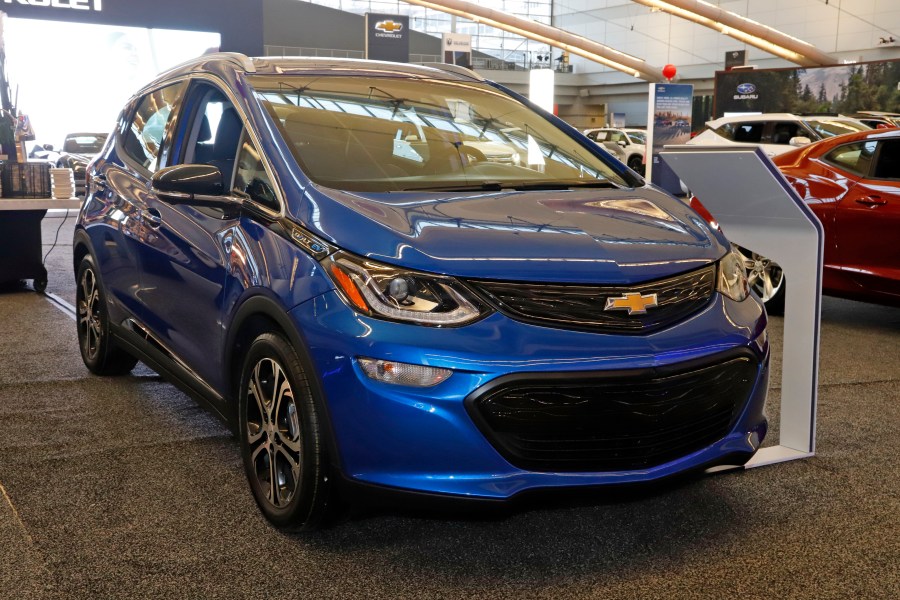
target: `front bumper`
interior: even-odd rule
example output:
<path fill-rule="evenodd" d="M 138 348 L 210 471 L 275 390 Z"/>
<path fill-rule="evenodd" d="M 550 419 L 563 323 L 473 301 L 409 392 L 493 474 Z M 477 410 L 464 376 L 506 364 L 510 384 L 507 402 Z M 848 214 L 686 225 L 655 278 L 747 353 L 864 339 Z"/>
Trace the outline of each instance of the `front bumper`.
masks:
<path fill-rule="evenodd" d="M 768 379 L 768 349 L 765 314 L 755 298 L 739 303 L 717 296 L 703 311 L 668 329 L 644 336 L 611 335 L 560 330 L 517 322 L 497 313 L 463 328 L 438 329 L 365 318 L 350 310 L 334 293 L 327 293 L 295 308 L 291 315 L 306 342 L 320 381 L 342 473 L 350 481 L 420 492 L 503 500 L 530 489 L 649 482 L 724 461 L 739 462 L 755 453 L 767 429 L 763 411 Z M 684 366 L 713 363 L 736 353 L 753 358 L 752 381 L 738 400 L 722 436 L 659 464 L 611 470 L 567 470 L 516 464 L 471 416 L 471 399 L 498 382 L 521 376 L 533 380 L 575 376 L 602 377 L 609 373 L 678 372 Z M 452 377 L 432 388 L 412 388 L 373 381 L 363 374 L 356 361 L 359 356 L 453 369 Z"/>

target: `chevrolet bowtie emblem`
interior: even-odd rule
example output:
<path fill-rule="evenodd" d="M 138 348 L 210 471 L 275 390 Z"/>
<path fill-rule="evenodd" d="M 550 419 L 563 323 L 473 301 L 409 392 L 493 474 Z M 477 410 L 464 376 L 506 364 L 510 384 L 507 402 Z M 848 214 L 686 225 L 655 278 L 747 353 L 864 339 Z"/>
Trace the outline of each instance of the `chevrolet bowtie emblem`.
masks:
<path fill-rule="evenodd" d="M 634 314 L 646 314 L 648 308 L 652 308 L 657 306 L 657 294 L 644 295 L 644 294 L 630 292 L 618 297 L 608 297 L 604 310 L 627 310 L 629 315 Z"/>
<path fill-rule="evenodd" d="M 381 21 L 376 24 L 375 27 L 377 29 L 388 33 L 402 30 L 403 26 L 402 23 L 393 22 L 393 21 L 388 20 L 386 21 Z"/>

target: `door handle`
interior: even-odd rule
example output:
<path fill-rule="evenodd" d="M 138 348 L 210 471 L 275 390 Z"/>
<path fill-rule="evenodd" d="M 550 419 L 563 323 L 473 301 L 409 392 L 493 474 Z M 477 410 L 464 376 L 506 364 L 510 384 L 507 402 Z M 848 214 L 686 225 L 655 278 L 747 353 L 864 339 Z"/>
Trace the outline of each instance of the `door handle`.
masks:
<path fill-rule="evenodd" d="M 868 196 L 864 197 L 855 199 L 855 202 L 867 206 L 878 206 L 887 204 L 887 201 L 882 199 L 880 196 Z"/>
<path fill-rule="evenodd" d="M 141 211 L 141 216 L 143 221 L 150 227 L 154 229 L 159 228 L 162 224 L 162 218 L 159 212 L 155 208 L 145 210 Z"/>

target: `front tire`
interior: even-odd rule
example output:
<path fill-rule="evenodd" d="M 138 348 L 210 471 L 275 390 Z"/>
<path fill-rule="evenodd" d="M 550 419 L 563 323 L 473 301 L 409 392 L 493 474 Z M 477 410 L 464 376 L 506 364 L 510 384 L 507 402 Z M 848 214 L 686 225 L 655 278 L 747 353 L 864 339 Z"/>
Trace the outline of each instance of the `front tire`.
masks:
<path fill-rule="evenodd" d="M 738 247 L 738 249 L 743 256 L 748 278 L 748 283 L 764 303 L 767 313 L 773 315 L 783 315 L 785 307 L 786 280 L 782 268 L 776 262 L 749 250 Z"/>
<path fill-rule="evenodd" d="M 644 172 L 643 157 L 638 155 L 634 155 L 628 159 L 627 165 L 634 171 L 643 176 Z"/>
<path fill-rule="evenodd" d="M 87 255 L 82 260 L 79 266 L 77 277 L 76 296 L 78 341 L 84 363 L 91 372 L 97 375 L 123 375 L 131 371 L 137 363 L 137 359 L 116 345 L 111 336 L 106 296 L 92 256 Z"/>
<path fill-rule="evenodd" d="M 243 363 L 239 392 L 239 423 L 241 452 L 246 474 L 255 500 L 266 518 L 277 527 L 289 530 L 314 530 L 323 525 L 330 510 L 331 484 L 328 477 L 326 446 L 323 427 L 306 373 L 294 348 L 278 333 L 263 333 L 252 342 Z"/>

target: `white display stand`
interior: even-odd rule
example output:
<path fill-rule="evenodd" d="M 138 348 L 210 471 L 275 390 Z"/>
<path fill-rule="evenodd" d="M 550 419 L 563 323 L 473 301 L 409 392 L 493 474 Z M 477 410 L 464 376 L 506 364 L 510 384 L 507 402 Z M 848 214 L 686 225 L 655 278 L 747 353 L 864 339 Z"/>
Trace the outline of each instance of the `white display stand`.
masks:
<path fill-rule="evenodd" d="M 782 267 L 787 283 L 784 322 L 779 446 L 762 448 L 746 466 L 750 467 L 812 456 L 815 451 L 815 426 L 818 372 L 819 333 L 824 232 L 821 223 L 766 156 L 757 148 L 670 146 L 660 155 L 716 219 L 730 241 L 776 261 Z"/>

